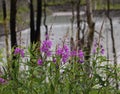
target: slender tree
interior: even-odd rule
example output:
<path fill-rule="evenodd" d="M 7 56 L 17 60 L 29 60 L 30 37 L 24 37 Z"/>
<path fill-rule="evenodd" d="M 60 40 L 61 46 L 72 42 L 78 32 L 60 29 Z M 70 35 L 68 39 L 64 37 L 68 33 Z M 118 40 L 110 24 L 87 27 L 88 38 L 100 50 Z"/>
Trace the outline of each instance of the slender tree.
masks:
<path fill-rule="evenodd" d="M 86 51 L 87 49 L 85 58 L 88 62 L 90 58 L 90 56 L 91 51 L 93 40 L 94 35 L 94 31 L 95 23 L 93 22 L 93 18 L 92 7 L 92 0 L 86 0 L 86 13 L 87 17 L 88 31 L 87 38 Z M 86 64 L 87 64 L 86 70 L 88 73 L 89 74 L 90 74 L 90 70 L 89 65 L 91 63 L 87 62 Z"/>
<path fill-rule="evenodd" d="M 115 46 L 114 31 L 113 33 L 114 29 L 113 31 L 113 25 L 112 18 L 110 16 L 110 0 L 107 0 L 107 16 L 109 20 L 110 24 L 111 37 L 112 41 L 112 49 L 113 53 L 114 63 L 115 71 L 114 71 L 116 82 L 115 81 L 116 85 L 116 89 L 118 90 L 119 88 L 117 74 L 117 68 L 116 70 L 117 66 L 117 58 Z"/>
<path fill-rule="evenodd" d="M 92 13 L 92 0 L 86 0 L 86 15 L 87 15 L 87 24 L 88 24 L 88 36 L 87 36 L 87 41 L 88 41 L 87 46 L 88 47 L 88 54 L 90 54 L 91 48 L 92 47 L 93 37 L 94 36 L 94 26 L 95 26 L 95 23 L 93 22 L 93 13 Z M 88 56 L 89 56 L 89 55 Z M 89 57 L 88 57 L 89 58 Z"/>
<path fill-rule="evenodd" d="M 35 35 L 36 39 L 36 42 L 40 42 L 41 41 L 41 37 L 40 28 L 41 24 L 42 12 L 42 0 L 37 0 L 37 15 L 36 19 L 37 17 L 36 24 L 36 37 Z"/>
<path fill-rule="evenodd" d="M 8 60 L 8 56 L 9 52 L 8 54 L 9 49 L 8 38 L 8 33 L 7 26 L 7 22 L 6 18 L 7 18 L 6 5 L 6 1 L 4 0 L 2 0 L 2 4 L 3 12 L 3 22 L 4 26 L 5 38 L 6 50 L 6 55 Z"/>
<path fill-rule="evenodd" d="M 33 0 L 30 0 L 29 4 L 30 10 L 30 42 L 33 44 L 35 41 L 35 28 L 34 17 L 34 13 Z"/>
<path fill-rule="evenodd" d="M 3 20 L 5 20 L 7 16 L 6 9 L 6 1 L 4 0 L 2 0 L 2 4 L 3 12 Z"/>
<path fill-rule="evenodd" d="M 17 46 L 16 32 L 16 15 L 17 11 L 17 7 L 16 3 L 17 5 L 17 0 L 10 0 L 10 28 L 11 42 L 11 49 L 14 48 L 14 50 Z M 13 61 L 12 60 L 10 67 L 11 65 L 10 69 L 11 67 L 9 74 L 9 76 L 11 80 L 16 79 L 18 70 L 20 69 L 16 67 L 14 59 L 16 59 L 16 56 L 14 56 L 12 57 Z M 14 76 L 13 74 L 12 76 L 12 72 L 15 72 Z M 13 53 L 12 52 L 12 54 L 13 54 Z M 16 71 L 16 69 L 17 69 L 17 70 Z"/>
<path fill-rule="evenodd" d="M 73 27 L 75 18 L 75 14 L 74 11 L 75 13 L 74 5 L 75 7 L 75 2 L 72 0 L 71 0 L 72 8 L 72 12 L 71 25 L 71 36 L 70 43 L 71 51 L 75 49 L 75 45 L 73 35 L 74 37 L 74 32 Z"/>
<path fill-rule="evenodd" d="M 16 33 L 16 16 L 17 8 L 16 10 L 17 6 L 16 7 L 17 0 L 10 0 L 10 26 L 11 40 L 11 48 L 16 47 L 17 46 Z"/>
<path fill-rule="evenodd" d="M 45 33 L 46 36 L 48 33 L 48 27 L 46 23 L 47 14 L 46 13 L 47 3 L 46 5 L 47 1 L 48 0 L 44 0 L 44 11 L 43 9 L 44 17 L 43 24 L 44 24 L 46 32 Z"/>
<path fill-rule="evenodd" d="M 76 33 L 77 41 L 77 45 L 78 49 L 81 49 L 80 45 L 81 47 L 80 34 L 81 27 L 80 24 L 80 4 L 81 0 L 78 0 L 77 3 L 76 7 L 77 15 L 76 14 L 77 22 L 77 35 Z"/>

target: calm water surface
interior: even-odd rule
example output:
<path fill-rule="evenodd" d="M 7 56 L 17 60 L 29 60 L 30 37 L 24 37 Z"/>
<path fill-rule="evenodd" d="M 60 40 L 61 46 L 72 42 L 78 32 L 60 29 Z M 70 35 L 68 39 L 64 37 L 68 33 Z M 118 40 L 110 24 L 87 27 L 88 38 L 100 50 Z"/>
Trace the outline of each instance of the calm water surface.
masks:
<path fill-rule="evenodd" d="M 68 31 L 68 38 L 67 36 L 66 40 L 68 43 L 71 35 L 71 18 L 72 18 L 70 13 L 66 14 L 63 15 L 63 12 L 62 15 L 59 13 L 58 14 L 54 14 L 47 17 L 47 21 L 48 29 L 51 33 L 49 34 L 51 34 L 50 38 L 52 39 L 53 43 L 53 50 L 57 44 L 61 44 L 64 39 L 64 37 Z M 106 37 L 106 33 L 108 36 L 108 43 L 107 41 L 109 49 L 110 57 L 112 60 L 112 45 L 110 31 L 109 21 L 105 18 L 100 17 L 102 18 L 94 18 L 95 24 L 95 29 L 98 33 L 99 32 L 102 24 L 104 18 L 104 24 L 102 31 L 102 45 L 103 43 L 105 50 L 106 48 L 106 42 L 107 38 Z M 115 45 L 117 53 L 118 58 L 117 59 L 120 64 L 120 56 L 119 58 L 120 52 L 120 41 L 119 43 L 120 39 L 120 18 L 113 18 L 114 35 L 115 39 Z M 22 33 L 21 31 L 21 36 L 22 40 L 21 41 L 23 46 L 25 46 L 25 47 L 29 45 L 30 41 L 29 42 L 30 38 L 30 35 L 29 37 L 30 31 L 31 30 L 27 29 L 25 31 L 24 29 Z M 43 41 L 46 38 L 44 37 L 45 33 L 45 28 L 42 24 L 41 30 L 41 34 L 42 35 L 41 37 Z M 4 48 L 5 46 L 4 40 L 4 36 L 2 37 L 0 37 L 0 48 Z M 76 33 L 76 20 L 74 23 L 74 32 L 73 36 L 75 37 Z M 98 36 L 98 35 L 96 32 L 95 35 L 96 39 Z M 18 39 L 19 41 L 19 32 L 18 34 Z M 21 43 L 20 42 L 20 41 L 17 42 Z M 69 46 L 69 43 L 68 44 Z"/>

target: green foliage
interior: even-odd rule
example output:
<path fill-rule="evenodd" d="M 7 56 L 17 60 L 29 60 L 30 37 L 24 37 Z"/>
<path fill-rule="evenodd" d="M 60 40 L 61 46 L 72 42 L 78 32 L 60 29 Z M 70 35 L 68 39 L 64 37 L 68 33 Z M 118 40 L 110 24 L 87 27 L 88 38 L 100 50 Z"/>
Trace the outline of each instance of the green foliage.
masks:
<path fill-rule="evenodd" d="M 107 9 L 107 5 L 105 4 L 97 4 L 96 10 L 97 9 L 98 10 L 102 10 Z M 119 10 L 120 8 L 120 4 L 110 4 L 110 9 L 113 10 L 111 9 L 116 10 L 116 9 Z"/>
<path fill-rule="evenodd" d="M 46 57 L 42 56 L 42 54 L 37 47 L 37 44 L 32 45 L 34 46 L 28 48 L 25 53 L 25 58 L 21 57 L 21 53 L 17 53 L 15 54 L 13 50 L 14 55 L 9 58 L 9 62 L 15 66 L 11 66 L 5 65 L 2 66 L 3 72 L 1 78 L 5 78 L 6 82 L 2 84 L 0 84 L 0 94 L 71 94 L 116 94 L 116 92 L 120 92 L 115 89 L 114 83 L 115 79 L 114 69 L 115 70 L 116 68 L 118 73 L 120 70 L 119 66 L 115 68 L 113 65 L 109 64 L 106 63 L 106 57 L 101 54 L 98 53 L 100 49 L 98 48 L 96 54 L 91 55 L 91 60 L 89 61 L 84 60 L 84 63 L 80 63 L 78 62 L 79 58 L 77 57 L 71 57 L 68 62 L 64 63 L 66 64 L 61 64 L 61 57 L 59 56 L 53 56 L 48 59 Z M 43 61 L 42 65 L 37 64 L 38 59 L 42 59 Z M 90 63 L 89 68 L 90 71 L 86 70 L 87 62 L 89 62 Z M 56 58 L 56 63 L 53 62 L 50 58 Z M 118 77 L 118 82 L 120 79 L 120 77 Z M 15 57 L 15 59 L 12 58 Z M 2 59 L 1 62 L 3 62 Z"/>

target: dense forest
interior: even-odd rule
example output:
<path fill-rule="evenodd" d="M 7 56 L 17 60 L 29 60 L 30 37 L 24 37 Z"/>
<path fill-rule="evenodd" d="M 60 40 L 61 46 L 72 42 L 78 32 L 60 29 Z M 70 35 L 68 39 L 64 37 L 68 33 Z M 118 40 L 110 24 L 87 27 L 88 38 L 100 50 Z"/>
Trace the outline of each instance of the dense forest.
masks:
<path fill-rule="evenodd" d="M 119 72 L 120 74 L 119 55 L 120 57 L 119 46 L 120 45 L 118 42 L 120 38 L 119 28 L 120 24 L 120 0 L 0 0 L 0 44 L 1 48 L 0 55 L 0 94 L 119 94 L 120 92 L 119 87 L 120 81 Z"/>

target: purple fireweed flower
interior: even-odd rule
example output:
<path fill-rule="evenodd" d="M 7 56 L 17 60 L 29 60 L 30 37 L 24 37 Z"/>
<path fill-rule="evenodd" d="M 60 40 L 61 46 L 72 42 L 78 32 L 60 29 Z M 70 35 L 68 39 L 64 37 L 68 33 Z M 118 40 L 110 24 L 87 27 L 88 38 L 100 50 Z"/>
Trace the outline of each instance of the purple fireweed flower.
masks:
<path fill-rule="evenodd" d="M 77 62 L 81 63 L 84 63 L 84 60 L 80 60 Z"/>
<path fill-rule="evenodd" d="M 100 45 L 100 48 L 103 48 L 103 45 Z"/>
<path fill-rule="evenodd" d="M 63 49 L 65 52 L 69 52 L 69 49 L 67 45 L 65 45 L 64 44 Z"/>
<path fill-rule="evenodd" d="M 46 53 L 46 54 L 48 57 L 51 56 L 52 52 L 51 54 L 51 51 L 48 50 Z"/>
<path fill-rule="evenodd" d="M 56 55 L 62 55 L 63 51 L 63 49 L 59 47 L 58 47 L 56 51 Z"/>
<path fill-rule="evenodd" d="M 73 50 L 75 51 L 71 51 L 70 53 L 70 56 L 77 56 L 77 51 Z"/>
<path fill-rule="evenodd" d="M 59 46 L 56 51 L 56 55 L 61 56 L 62 60 L 62 62 L 66 63 L 70 55 L 70 51 L 68 46 L 67 45 L 63 45 L 63 47 L 61 47 Z"/>
<path fill-rule="evenodd" d="M 102 48 L 100 52 L 102 53 L 100 54 L 104 54 L 104 49 Z"/>
<path fill-rule="evenodd" d="M 98 47 L 96 46 L 98 45 L 96 41 L 94 44 L 94 47 Z"/>
<path fill-rule="evenodd" d="M 42 53 L 43 52 L 46 56 L 51 56 L 51 51 L 50 50 L 52 46 L 52 42 L 49 40 L 44 40 L 40 49 Z"/>
<path fill-rule="evenodd" d="M 65 63 L 66 63 L 69 57 L 69 53 L 63 53 L 62 56 L 62 62 Z"/>
<path fill-rule="evenodd" d="M 96 48 L 93 48 L 93 54 L 97 53 L 96 52 Z"/>
<path fill-rule="evenodd" d="M 56 63 L 56 58 L 53 58 L 53 63 Z"/>
<path fill-rule="evenodd" d="M 21 57 L 24 57 L 24 50 L 22 48 L 20 53 L 21 55 Z"/>
<path fill-rule="evenodd" d="M 19 54 L 21 51 L 21 49 L 17 47 L 16 49 L 15 47 L 14 54 Z"/>
<path fill-rule="evenodd" d="M 24 50 L 20 48 L 16 47 L 18 48 L 15 48 L 14 53 L 16 55 L 20 54 L 22 58 L 23 56 L 24 58 Z"/>
<path fill-rule="evenodd" d="M 4 84 L 6 82 L 5 79 L 1 78 L 0 79 L 0 84 Z"/>
<path fill-rule="evenodd" d="M 84 56 L 84 52 L 81 50 L 78 51 L 78 56 L 79 58 L 83 58 Z"/>
<path fill-rule="evenodd" d="M 37 63 L 38 65 L 42 65 L 42 63 L 43 63 L 41 59 L 38 59 Z"/>

